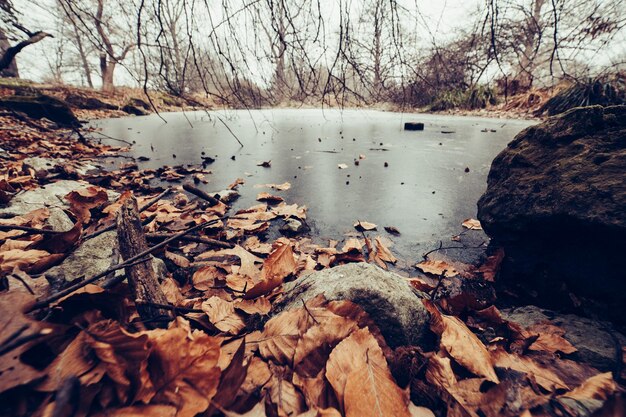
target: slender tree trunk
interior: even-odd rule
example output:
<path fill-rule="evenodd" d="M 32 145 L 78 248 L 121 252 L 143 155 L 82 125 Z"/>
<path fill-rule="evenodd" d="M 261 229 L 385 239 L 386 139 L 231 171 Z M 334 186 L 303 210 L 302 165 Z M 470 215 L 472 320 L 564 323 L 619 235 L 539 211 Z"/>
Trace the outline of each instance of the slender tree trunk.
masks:
<path fill-rule="evenodd" d="M 89 87 L 93 89 L 93 83 L 91 75 L 91 69 L 90 69 L 85 50 L 84 49 L 81 38 L 78 32 L 76 27 L 74 25 L 74 31 L 76 43 L 84 73 Z"/>
<path fill-rule="evenodd" d="M 100 64 L 102 84 L 102 91 L 114 91 L 114 82 L 113 80 L 115 67 L 116 63 L 108 60 L 106 54 L 101 54 L 100 59 Z"/>

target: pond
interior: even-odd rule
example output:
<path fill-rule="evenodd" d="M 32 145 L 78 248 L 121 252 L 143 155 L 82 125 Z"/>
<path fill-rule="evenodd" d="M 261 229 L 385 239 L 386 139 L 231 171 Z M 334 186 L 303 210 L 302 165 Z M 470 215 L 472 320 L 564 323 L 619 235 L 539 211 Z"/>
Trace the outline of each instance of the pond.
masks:
<path fill-rule="evenodd" d="M 451 245 L 450 237 L 460 233 L 462 220 L 476 216 L 476 202 L 484 191 L 491 161 L 519 131 L 535 123 L 530 121 L 359 110 L 276 109 L 267 110 L 173 113 L 158 115 L 130 118 L 99 120 L 91 123 L 107 136 L 134 142 L 130 155 L 149 157 L 149 161 L 139 162 L 140 168 L 157 168 L 165 165 L 202 164 L 202 152 L 216 161 L 206 167 L 212 171 L 209 183 L 200 187 L 208 191 L 220 191 L 237 178 L 245 179 L 245 185 L 240 186 L 241 198 L 234 203 L 234 208 L 246 208 L 255 204 L 258 192 L 266 191 L 282 196 L 290 204 L 296 203 L 308 206 L 308 222 L 316 239 L 342 239 L 355 232 L 353 225 L 357 220 L 378 224 L 378 234 L 388 236 L 394 243 L 392 251 L 408 265 L 420 260 L 423 253 L 438 246 L 440 241 Z M 254 184 L 281 183 L 292 183 L 288 191 L 254 188 Z M 424 122 L 425 131 L 403 131 L 403 123 L 409 121 Z M 385 232 L 384 226 L 395 226 L 402 234 L 394 237 Z M 472 232 L 473 243 L 487 240 L 481 232 Z M 256 164 L 271 160 L 271 167 L 265 168 Z M 338 164 L 346 164 L 346 169 L 340 169 Z M 235 137 L 244 144 L 241 148 Z"/>

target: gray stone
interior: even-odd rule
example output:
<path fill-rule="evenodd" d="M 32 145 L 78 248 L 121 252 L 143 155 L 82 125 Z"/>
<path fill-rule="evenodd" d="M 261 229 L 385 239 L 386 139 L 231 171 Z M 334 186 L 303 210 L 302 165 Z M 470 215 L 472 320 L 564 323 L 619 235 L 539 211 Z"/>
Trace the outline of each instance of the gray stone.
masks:
<path fill-rule="evenodd" d="M 0 208 L 0 217 L 4 218 L 22 215 L 34 210 L 46 207 L 51 208 L 69 208 L 64 198 L 69 192 L 91 186 L 91 184 L 84 182 L 69 180 L 61 180 L 38 188 L 20 193 L 13 197 L 7 207 Z M 119 193 L 108 190 L 107 193 L 110 201 L 114 201 L 119 197 Z"/>
<path fill-rule="evenodd" d="M 280 231 L 287 234 L 297 234 L 303 232 L 305 228 L 304 224 L 299 220 L 294 218 L 290 218 L 285 221 L 285 225 L 281 226 Z"/>
<path fill-rule="evenodd" d="M 48 270 L 45 274 L 48 279 L 53 282 L 72 281 L 82 277 L 87 278 L 103 272 L 122 261 L 119 256 L 117 231 L 109 231 L 86 241 L 81 244 L 59 265 Z M 163 277 L 168 273 L 163 261 L 153 257 L 152 262 L 157 277 Z M 122 275 L 125 271 L 119 270 L 115 275 Z"/>
<path fill-rule="evenodd" d="M 75 225 L 72 221 L 68 216 L 63 209 L 54 207 L 49 209 L 50 215 L 47 220 L 47 223 L 51 226 L 52 230 L 59 231 L 69 231 Z"/>
<path fill-rule="evenodd" d="M 547 321 L 565 330 L 564 338 L 570 342 L 578 351 L 572 354 L 582 362 L 586 363 L 602 371 L 613 371 L 621 361 L 621 346 L 626 346 L 626 337 L 614 330 L 610 323 L 590 319 L 570 314 L 562 314 L 530 305 L 514 308 L 501 310 L 502 316 L 506 319 L 514 322 L 526 328 L 535 324 Z"/>
<path fill-rule="evenodd" d="M 38 171 L 44 170 L 50 172 L 55 171 L 58 166 L 62 166 L 68 164 L 68 160 L 61 158 L 56 159 L 52 158 L 30 157 L 22 160 L 22 163 L 32 168 L 33 170 Z M 72 166 L 79 175 L 86 175 L 90 171 L 97 170 L 102 167 L 81 161 L 71 161 Z"/>
<path fill-rule="evenodd" d="M 235 190 L 232 190 L 229 189 L 220 191 L 216 192 L 210 193 L 208 194 L 210 195 L 226 204 L 231 202 L 239 198 L 240 194 Z"/>
<path fill-rule="evenodd" d="M 421 294 L 412 288 L 404 278 L 396 274 L 367 263 L 352 263 L 311 273 L 285 285 L 285 296 L 281 304 L 285 309 L 301 307 L 303 302 L 323 293 L 327 300 L 348 300 L 357 304 L 366 311 L 380 329 L 388 344 L 392 347 L 407 345 L 423 345 L 427 340 L 427 334 L 429 315 L 420 299 Z"/>

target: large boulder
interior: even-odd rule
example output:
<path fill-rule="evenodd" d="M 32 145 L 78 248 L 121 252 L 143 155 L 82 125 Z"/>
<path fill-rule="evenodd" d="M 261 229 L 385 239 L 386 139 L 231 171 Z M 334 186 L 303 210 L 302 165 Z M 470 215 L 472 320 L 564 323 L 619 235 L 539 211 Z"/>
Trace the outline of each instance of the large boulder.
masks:
<path fill-rule="evenodd" d="M 503 278 L 511 278 L 557 299 L 553 291 L 564 289 L 569 292 L 602 300 L 626 302 L 626 269 L 622 266 L 626 236 L 626 106 L 602 107 L 594 106 L 574 109 L 523 131 L 494 159 L 488 178 L 488 189 L 478 202 L 478 217 L 485 231 L 496 245 L 504 247 L 506 256 L 503 266 Z"/>
<path fill-rule="evenodd" d="M 392 347 L 407 345 L 422 345 L 427 342 L 429 315 L 421 301 L 421 294 L 412 288 L 404 277 L 367 263 L 352 263 L 311 273 L 285 286 L 285 295 L 281 305 L 285 309 L 302 307 L 302 302 L 323 294 L 327 300 L 348 300 L 357 304 L 366 311 L 379 328 L 388 344 Z"/>
<path fill-rule="evenodd" d="M 578 350 L 573 354 L 577 360 L 588 364 L 602 371 L 612 371 L 621 364 L 622 346 L 626 346 L 626 337 L 614 329 L 611 323 L 578 316 L 571 314 L 563 314 L 529 305 L 501 310 L 502 316 L 507 320 L 512 321 L 526 328 L 543 323 L 549 323 L 559 327 L 566 333 L 562 336 Z"/>
<path fill-rule="evenodd" d="M 62 127 L 79 128 L 81 124 L 67 103 L 54 97 L 42 94 L 27 96 L 16 95 L 2 98 L 0 98 L 0 108 L 14 111 L 24 113 L 30 117 L 36 119 L 46 118 L 56 123 Z"/>

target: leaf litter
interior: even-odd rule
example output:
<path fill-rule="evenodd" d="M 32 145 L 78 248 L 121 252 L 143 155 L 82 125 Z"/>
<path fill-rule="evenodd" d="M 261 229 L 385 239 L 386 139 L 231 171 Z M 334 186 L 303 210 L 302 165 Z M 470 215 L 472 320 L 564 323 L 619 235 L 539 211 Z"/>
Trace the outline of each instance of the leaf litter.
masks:
<path fill-rule="evenodd" d="M 273 306 L 280 300 L 285 282 L 299 279 L 302 274 L 348 262 L 372 262 L 385 269 L 397 262 L 387 238 L 365 235 L 376 231 L 376 225 L 358 220 L 354 225 L 363 235 L 320 247 L 304 236 L 268 240 L 267 231 L 277 219 L 306 219 L 306 208 L 263 192 L 261 198 L 274 205 L 260 204 L 227 216 L 231 209 L 223 202 L 211 205 L 183 194 L 176 184 L 188 178 L 201 182 L 211 171 L 190 167 L 166 167 L 156 170 L 140 170 L 131 163 L 110 171 L 80 175 L 72 167 L 76 160 L 93 161 L 113 156 L 125 149 L 80 142 L 54 131 L 43 131 L 35 135 L 14 132 L 3 145 L 11 157 L 0 160 L 0 196 L 5 205 L 20 191 L 31 190 L 60 179 L 72 178 L 86 181 L 85 187 L 63 196 L 74 227 L 65 232 L 53 232 L 48 208 L 0 220 L 0 225 L 17 227 L 0 229 L 0 271 L 3 288 L 0 300 L 0 399 L 2 415 L 81 416 L 342 416 L 561 416 L 620 415 L 620 375 L 604 373 L 573 360 L 576 350 L 564 337 L 561 327 L 543 323 L 525 329 L 504 319 L 493 304 L 470 302 L 479 296 L 465 291 L 463 284 L 440 293 L 441 280 L 478 280 L 488 283 L 496 280 L 502 254 L 491 255 L 481 268 L 460 272 L 444 261 L 425 260 L 416 265 L 426 275 L 406 280 L 431 296 L 423 302 L 431 314 L 432 345 L 391 349 L 363 310 L 349 301 L 326 301 L 322 295 L 293 310 L 273 312 Z M 126 284 L 97 281 L 41 305 L 41 301 L 60 292 L 64 284 L 46 281 L 45 271 L 65 258 L 90 236 L 114 225 L 120 203 L 109 199 L 108 191 L 132 191 L 142 204 L 152 203 L 141 212 L 145 232 L 166 237 L 207 221 L 215 222 L 186 239 L 175 240 L 152 254 L 166 262 L 167 273 L 160 284 L 176 317 L 166 328 L 152 328 L 142 321 Z M 20 161 L 29 155 L 72 160 L 62 172 L 40 176 Z M 173 183 L 171 193 L 161 196 L 162 189 L 151 187 L 150 179 Z M 290 189 L 290 183 L 262 185 L 280 191 Z M 481 226 L 470 219 L 462 225 L 475 230 Z M 3 122 L 19 127 L 20 121 L 3 116 Z M 228 188 L 236 189 L 244 180 L 236 179 Z M 387 233 L 396 234 L 398 229 L 386 226 Z M 480 330 L 490 328 L 489 338 Z"/>

